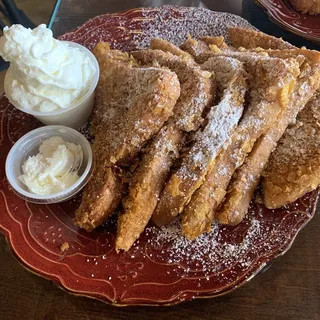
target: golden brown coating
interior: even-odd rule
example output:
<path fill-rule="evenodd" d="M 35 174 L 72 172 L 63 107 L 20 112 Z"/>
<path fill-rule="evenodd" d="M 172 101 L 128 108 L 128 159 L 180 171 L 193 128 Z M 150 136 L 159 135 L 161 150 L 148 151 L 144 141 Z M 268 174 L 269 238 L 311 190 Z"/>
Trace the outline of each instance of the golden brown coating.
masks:
<path fill-rule="evenodd" d="M 296 47 L 287 42 L 279 38 L 274 37 L 261 32 L 250 29 L 236 27 L 228 28 L 228 35 L 232 45 L 236 48 L 243 47 L 249 49 L 257 48 L 270 49 L 277 49 L 281 50 L 286 49 L 292 49 Z"/>
<path fill-rule="evenodd" d="M 92 120 L 95 132 L 95 145 L 104 158 L 108 158 L 109 164 L 122 164 L 127 165 L 130 161 L 140 150 L 142 145 L 156 132 L 161 128 L 163 124 L 172 114 L 173 108 L 180 94 L 180 88 L 179 81 L 176 74 L 167 69 L 140 67 L 132 64 L 132 56 L 126 64 L 121 60 L 119 61 L 109 57 L 113 51 L 118 55 L 118 50 L 113 50 L 107 51 L 107 56 L 102 53 L 99 56 L 96 49 L 94 52 L 100 61 L 105 57 L 106 62 L 100 63 L 101 75 L 98 87 L 96 92 L 97 96 L 95 109 Z M 99 43 L 98 48 L 103 44 Z"/>
<path fill-rule="evenodd" d="M 228 49 L 228 46 L 225 41 L 224 37 L 220 36 L 215 36 L 217 37 L 211 36 L 204 36 L 203 38 L 202 36 L 200 40 L 208 44 L 209 45 L 214 45 L 218 47 L 220 49 Z"/>
<path fill-rule="evenodd" d="M 170 223 L 182 210 L 194 192 L 202 183 L 207 173 L 213 165 L 216 158 L 225 143 L 227 142 L 235 128 L 242 114 L 246 88 L 245 73 L 242 63 L 235 59 L 217 56 L 210 59 L 203 69 L 213 72 L 216 76 L 217 89 L 220 96 L 220 101 L 217 105 L 212 107 L 206 118 L 206 124 L 203 129 L 197 132 L 193 140 L 193 144 L 184 157 L 180 166 L 171 176 L 162 193 L 157 207 L 152 220 L 158 225 L 162 225 Z"/>
<path fill-rule="evenodd" d="M 275 124 L 276 117 L 286 109 L 288 101 L 287 96 L 292 90 L 296 78 L 299 73 L 299 63 L 294 59 L 287 60 L 250 53 L 242 53 L 232 52 L 217 54 L 213 52 L 208 52 L 199 56 L 199 60 L 205 60 L 209 57 L 216 56 L 229 56 L 238 59 L 243 62 L 249 75 L 248 80 L 250 90 L 249 99 L 249 107 L 244 113 L 243 117 L 236 131 L 232 137 L 230 145 L 221 153 L 212 169 L 208 174 L 204 182 L 191 199 L 190 203 L 186 207 L 183 213 L 183 224 L 190 225 L 189 229 L 190 231 L 189 238 L 193 238 L 209 230 L 215 211 L 221 203 L 226 193 L 227 188 L 234 173 L 243 163 L 246 157 L 251 151 L 256 142 L 269 128 Z M 205 200 L 210 198 L 209 203 Z"/>
<path fill-rule="evenodd" d="M 161 50 L 165 52 L 169 52 L 176 56 L 178 56 L 185 59 L 189 59 L 193 60 L 193 57 L 187 52 L 181 49 L 170 42 L 161 38 L 153 38 L 151 41 L 150 45 L 150 49 L 159 50 Z"/>
<path fill-rule="evenodd" d="M 263 185 L 264 201 L 267 208 L 277 208 L 294 201 L 306 193 L 315 189 L 320 183 L 320 92 L 309 101 L 307 105 L 299 114 L 295 123 L 287 128 L 285 133 L 280 140 L 275 151 L 271 155 L 264 173 Z"/>
<path fill-rule="evenodd" d="M 214 91 L 212 87 L 213 85 L 213 78 L 211 73 L 200 69 L 200 67 L 191 59 L 184 59 L 169 52 L 165 52 L 161 50 L 143 50 L 132 52 L 133 57 L 143 64 L 153 64 L 168 68 L 177 74 L 181 85 L 183 88 L 174 110 L 173 120 L 179 128 L 187 132 L 192 131 L 196 131 L 199 127 L 203 120 L 202 114 L 204 110 L 212 101 Z"/>
<path fill-rule="evenodd" d="M 189 35 L 188 35 L 186 41 L 180 45 L 180 49 L 181 49 L 184 51 L 189 53 L 192 57 L 196 57 L 204 52 L 208 51 L 209 49 L 209 47 L 207 43 L 203 41 L 194 39 Z"/>
<path fill-rule="evenodd" d="M 143 146 L 162 126 L 172 113 L 173 108 L 180 94 L 180 85 L 176 74 L 167 69 L 139 67 L 131 56 L 116 50 L 111 50 L 107 44 L 99 43 L 94 51 L 99 63 L 101 76 L 96 91 L 96 103 L 92 121 L 95 138 L 93 149 L 95 164 L 93 175 L 85 188 L 81 204 L 76 212 L 75 223 L 86 230 L 91 230 L 104 222 L 120 203 L 124 188 L 121 177 L 116 174 L 117 167 L 129 165 Z"/>
<path fill-rule="evenodd" d="M 195 58 L 207 51 L 214 51 L 218 53 L 225 51 L 232 50 L 225 42 L 223 37 L 211 37 L 209 36 L 203 37 L 199 40 L 194 39 L 189 35 L 188 34 L 187 40 L 182 44 L 180 46 L 181 49 L 187 52 L 193 57 Z"/>
<path fill-rule="evenodd" d="M 157 204 L 160 193 L 167 179 L 174 160 L 178 157 L 180 148 L 183 141 L 183 132 L 172 123 L 163 127 L 144 154 L 138 168 L 134 173 L 129 189 L 129 194 L 123 201 L 123 213 L 118 216 L 118 229 L 116 241 L 116 250 L 129 250 L 136 239 L 140 236 L 150 219 Z"/>
<path fill-rule="evenodd" d="M 265 159 L 268 159 L 270 153 L 269 148 L 260 147 L 264 137 L 262 137 L 257 140 L 252 150 L 243 163 L 236 171 L 232 177 L 231 182 L 229 183 L 225 198 L 220 207 L 216 213 L 217 220 L 222 224 L 235 225 L 241 222 L 248 210 L 251 199 L 260 179 L 260 176 L 265 164 Z"/>
<path fill-rule="evenodd" d="M 272 126 L 257 142 L 252 153 L 246 159 L 244 164 L 236 173 L 229 186 L 229 191 L 223 204 L 217 214 L 219 222 L 223 223 L 234 224 L 241 222 L 247 212 L 254 191 L 258 185 L 263 170 L 267 163 L 271 153 L 288 126 L 291 123 L 295 120 L 299 112 L 306 104 L 320 85 L 320 53 L 303 49 L 295 49 L 291 50 L 268 50 L 267 53 L 272 56 L 287 59 L 296 56 L 300 64 L 300 73 L 293 89 L 291 97 L 284 98 L 284 101 L 288 101 L 288 107 L 277 119 L 276 125 Z M 297 55 L 303 55 L 305 59 L 302 59 Z"/>
<path fill-rule="evenodd" d="M 104 90 L 100 84 L 104 84 L 111 80 L 112 82 L 112 78 L 110 75 L 109 68 L 111 68 L 110 70 L 116 69 L 117 67 L 122 70 L 126 70 L 133 67 L 133 66 L 137 66 L 137 62 L 131 57 L 128 54 L 118 50 L 111 50 L 109 44 L 102 42 L 97 45 L 93 50 L 93 52 L 98 61 L 100 69 L 99 81 L 99 85 L 96 91 L 96 96 L 95 98 L 97 102 L 94 107 L 93 114 L 91 121 L 91 129 L 94 134 L 99 131 L 99 126 L 104 117 L 99 115 L 105 113 L 105 103 L 104 101 L 107 97 L 107 91 Z M 122 110 L 116 107 L 112 107 L 112 112 L 106 115 L 109 122 L 113 121 L 113 117 L 116 119 Z"/>
<path fill-rule="evenodd" d="M 301 11 L 303 13 L 308 13 L 312 15 L 315 15 L 320 14 L 320 0 L 288 0 L 297 11 Z"/>
<path fill-rule="evenodd" d="M 238 153 L 233 139 L 229 146 L 221 151 L 217 157 L 213 167 L 208 173 L 202 185 L 194 193 L 189 203 L 185 207 L 183 212 L 182 227 L 185 231 L 187 227 L 189 232 L 184 232 L 189 239 L 195 239 L 205 232 L 210 232 L 212 223 L 215 216 L 215 211 L 223 200 L 226 194 L 226 190 L 230 180 L 230 173 L 233 172 L 236 165 L 236 159 L 233 155 Z"/>
<path fill-rule="evenodd" d="M 192 128 L 197 129 L 201 122 L 199 120 L 204 109 L 211 103 L 214 93 L 214 78 L 212 74 L 202 70 L 190 59 L 186 59 L 161 50 L 147 50 L 139 52 L 131 53 L 142 63 L 148 65 L 155 64 L 170 68 L 177 73 L 181 87 L 181 94 L 174 109 L 174 114 L 156 137 L 146 153 L 143 156 L 142 162 L 133 177 L 128 196 L 124 201 L 124 209 L 123 213 L 119 218 L 117 244 L 117 250 L 128 250 L 136 239 L 144 229 L 150 218 L 156 206 L 159 195 L 162 190 L 172 165 L 172 161 L 176 158 L 181 148 L 186 132 L 182 129 L 190 130 L 188 126 L 192 124 Z M 189 112 L 191 107 L 196 114 Z M 183 110 L 189 110 L 184 115 Z"/>
<path fill-rule="evenodd" d="M 84 190 L 80 206 L 75 213 L 74 223 L 78 226 L 88 231 L 91 231 L 106 221 L 111 214 L 116 210 L 120 203 L 125 191 L 125 185 L 123 184 L 121 176 L 116 172 L 116 168 L 103 166 L 103 163 L 96 160 L 95 167 L 92 176 Z"/>
<path fill-rule="evenodd" d="M 307 104 L 320 85 L 320 52 L 298 49 L 284 41 L 253 30 L 238 28 L 229 28 L 229 37 L 232 47 L 226 44 L 223 37 L 206 37 L 196 40 L 190 37 L 179 47 L 165 40 L 158 38 L 152 39 L 150 49 L 128 53 L 110 49 L 106 43 L 99 44 L 94 51 L 99 63 L 101 72 L 92 119 L 92 128 L 95 138 L 93 149 L 95 164 L 93 176 L 84 191 L 82 202 L 76 213 L 75 221 L 77 225 L 90 231 L 105 221 L 116 209 L 120 208 L 116 246 L 117 251 L 127 251 L 141 234 L 151 218 L 158 225 L 168 224 L 177 214 L 182 213 L 182 230 L 187 239 L 193 239 L 210 230 L 213 219 L 223 224 L 238 224 L 244 218 L 258 183 L 263 175 L 264 201 L 268 207 L 274 208 L 295 200 L 303 194 L 316 188 L 320 183 L 320 93 Z M 136 168 L 128 174 L 128 167 L 134 163 Z M 216 102 L 212 103 L 217 88 Z M 292 124 L 299 113 L 297 123 Z"/>

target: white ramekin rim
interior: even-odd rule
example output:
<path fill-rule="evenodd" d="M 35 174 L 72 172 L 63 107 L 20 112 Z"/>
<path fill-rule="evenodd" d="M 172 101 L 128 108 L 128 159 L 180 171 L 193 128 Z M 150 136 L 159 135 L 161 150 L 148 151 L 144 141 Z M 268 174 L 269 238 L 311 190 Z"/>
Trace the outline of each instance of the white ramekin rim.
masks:
<path fill-rule="evenodd" d="M 38 128 L 29 132 L 22 137 L 16 142 L 8 153 L 5 165 L 5 170 L 8 181 L 15 193 L 25 200 L 32 202 L 41 203 L 55 203 L 63 201 L 69 199 L 80 191 L 88 181 L 90 177 L 88 176 L 92 173 L 93 165 L 93 157 L 92 150 L 91 146 L 89 142 L 81 133 L 76 130 L 69 127 L 57 125 L 51 125 Z M 38 195 L 31 192 L 25 190 L 21 188 L 17 182 L 18 177 L 13 177 L 7 173 L 11 172 L 9 167 L 13 165 L 13 157 L 15 150 L 31 136 L 29 135 L 41 134 L 47 130 L 48 132 L 48 128 L 55 129 L 57 133 L 62 134 L 63 130 L 73 134 L 77 136 L 82 142 L 81 148 L 85 147 L 88 153 L 88 159 L 87 164 L 84 171 L 78 180 L 71 186 L 57 193 L 48 195 Z"/>
<path fill-rule="evenodd" d="M 67 41 L 61 41 L 67 43 L 71 46 L 78 48 L 86 53 L 92 61 L 94 65 L 95 71 L 91 84 L 90 88 L 84 96 L 77 103 L 66 108 L 61 108 L 57 110 L 49 112 L 45 112 L 30 110 L 24 108 L 18 105 L 14 102 L 10 100 L 10 96 L 6 95 L 11 104 L 15 106 L 14 107 L 23 112 L 34 116 L 54 116 L 62 114 L 78 107 L 89 97 L 90 97 L 96 88 L 99 78 L 100 70 L 98 62 L 96 58 L 90 50 L 83 46 L 75 42 Z"/>

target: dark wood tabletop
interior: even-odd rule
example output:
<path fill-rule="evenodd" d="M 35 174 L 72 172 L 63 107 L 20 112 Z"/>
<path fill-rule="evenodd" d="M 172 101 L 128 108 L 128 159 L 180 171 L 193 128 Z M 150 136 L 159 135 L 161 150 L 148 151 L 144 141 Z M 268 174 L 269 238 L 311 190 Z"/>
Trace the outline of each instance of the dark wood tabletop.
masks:
<path fill-rule="evenodd" d="M 173 319 L 219 319 L 223 320 L 244 319 L 267 320 L 273 319 L 308 320 L 320 320 L 320 217 L 318 212 L 313 219 L 298 235 L 291 249 L 282 257 L 277 259 L 271 264 L 269 269 L 262 272 L 244 286 L 225 296 L 213 299 L 201 299 L 171 307 L 141 307 L 119 308 L 107 305 L 101 302 L 82 297 L 78 297 L 65 292 L 52 283 L 33 274 L 20 265 L 11 253 L 3 236 L 0 234 L 0 320 L 39 320 L 132 319 Z M 120 11 L 150 3 L 151 1 L 109 0 L 62 0 L 51 25 L 56 36 L 74 28 L 93 16 L 106 12 Z M 257 26 L 265 31 L 271 30 L 274 35 L 282 31 L 271 25 L 266 16 L 259 8 L 248 6 L 249 1 L 244 1 L 244 7 L 247 11 L 242 13 L 263 25 Z M 224 1 L 206 1 L 207 6 L 211 9 L 240 13 L 241 1 L 234 0 Z M 292 40 L 290 35 L 284 34 L 285 38 Z M 292 41 L 301 41 L 307 45 L 303 40 L 297 38 Z"/>

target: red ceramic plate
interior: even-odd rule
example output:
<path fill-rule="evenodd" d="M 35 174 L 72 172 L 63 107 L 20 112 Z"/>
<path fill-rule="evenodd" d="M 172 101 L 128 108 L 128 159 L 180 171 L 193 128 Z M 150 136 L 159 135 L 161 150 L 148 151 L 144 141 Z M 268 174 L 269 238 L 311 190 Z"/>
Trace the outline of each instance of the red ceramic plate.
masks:
<path fill-rule="evenodd" d="M 260 6 L 266 10 L 268 14 L 271 19 L 282 27 L 291 32 L 299 36 L 301 36 L 316 43 L 320 43 L 320 15 L 315 15 L 303 14 L 295 10 L 290 4 L 288 0 L 255 0 Z"/>
<path fill-rule="evenodd" d="M 252 204 L 247 217 L 240 225 L 233 227 L 213 225 L 213 231 L 193 242 L 187 241 L 181 235 L 178 221 L 162 230 L 150 225 L 128 253 L 116 254 L 114 247 L 116 218 L 111 219 L 107 224 L 90 233 L 80 230 L 72 224 L 72 218 L 79 203 L 79 197 L 65 203 L 53 205 L 39 205 L 27 203 L 16 196 L 11 190 L 5 177 L 4 168 L 6 156 L 15 141 L 29 131 L 40 125 L 36 120 L 14 108 L 4 96 L 0 101 L 0 116 L 1 120 L 0 135 L 0 227 L 16 257 L 29 269 L 38 274 L 49 279 L 70 292 L 98 299 L 116 305 L 169 305 L 200 297 L 214 297 L 227 293 L 245 283 L 261 270 L 269 261 L 282 254 L 289 248 L 298 232 L 314 216 L 318 194 L 316 190 L 289 206 L 276 210 L 268 210 L 260 204 Z M 75 31 L 64 35 L 62 39 L 78 42 L 91 48 L 99 41 L 109 41 L 115 48 L 130 49 L 146 45 L 153 36 L 160 36 L 178 43 L 186 37 L 188 33 L 197 37 L 208 34 L 225 35 L 227 26 L 243 26 L 250 27 L 248 23 L 239 17 L 228 14 L 212 12 L 204 9 L 192 9 L 169 7 L 163 7 L 156 9 L 135 9 L 122 14 L 102 15 L 89 21 Z M 69 250 L 61 253 L 61 246 L 65 243 L 69 244 Z"/>

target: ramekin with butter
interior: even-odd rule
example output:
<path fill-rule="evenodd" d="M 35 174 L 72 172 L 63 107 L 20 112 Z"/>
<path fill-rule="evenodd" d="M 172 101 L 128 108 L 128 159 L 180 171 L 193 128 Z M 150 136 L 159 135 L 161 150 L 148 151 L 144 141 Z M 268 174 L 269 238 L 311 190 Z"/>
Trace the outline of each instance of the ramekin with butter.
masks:
<path fill-rule="evenodd" d="M 16 142 L 9 153 L 6 162 L 6 173 L 8 181 L 14 191 L 22 198 L 28 201 L 38 203 L 55 203 L 64 201 L 72 197 L 81 190 L 88 181 L 92 172 L 92 162 L 93 164 L 91 145 L 83 135 L 76 130 L 63 126 L 57 126 L 53 125 L 39 128 L 28 133 Z"/>
<path fill-rule="evenodd" d="M 81 145 L 70 142 L 66 142 L 61 136 L 53 136 L 48 139 L 43 141 L 39 148 L 39 153 L 35 155 L 29 156 L 22 166 L 23 173 L 19 178 L 28 188 L 33 193 L 39 195 L 51 195 L 57 193 L 66 189 L 73 185 L 79 178 L 78 171 L 82 163 L 83 155 Z"/>

